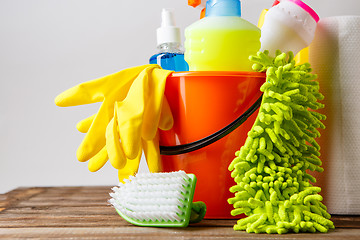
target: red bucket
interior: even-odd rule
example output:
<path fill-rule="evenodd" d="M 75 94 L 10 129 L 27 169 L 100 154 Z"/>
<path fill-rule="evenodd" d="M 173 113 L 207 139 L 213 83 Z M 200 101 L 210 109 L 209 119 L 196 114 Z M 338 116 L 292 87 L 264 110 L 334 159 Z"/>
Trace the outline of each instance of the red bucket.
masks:
<path fill-rule="evenodd" d="M 234 196 L 228 189 L 235 184 L 227 168 L 235 156 L 235 152 L 244 144 L 248 132 L 251 128 L 256 118 L 262 95 L 260 87 L 265 81 L 265 73 L 245 72 L 178 72 L 168 76 L 165 93 L 174 117 L 174 126 L 170 131 L 160 131 L 161 161 L 165 172 L 182 170 L 196 175 L 198 180 L 194 197 L 194 201 L 204 201 L 207 206 L 207 212 L 205 218 L 220 219 L 233 218 L 230 213 L 233 208 L 227 203 L 227 199 Z"/>

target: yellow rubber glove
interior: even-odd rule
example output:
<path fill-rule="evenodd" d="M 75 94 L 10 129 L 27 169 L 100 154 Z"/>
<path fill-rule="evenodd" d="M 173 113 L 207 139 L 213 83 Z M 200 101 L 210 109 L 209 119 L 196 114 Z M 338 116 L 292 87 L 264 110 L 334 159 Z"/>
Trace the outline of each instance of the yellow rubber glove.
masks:
<path fill-rule="evenodd" d="M 77 157 L 79 161 L 86 161 L 95 156 L 105 145 L 105 134 L 106 128 L 114 113 L 114 105 L 115 101 L 120 101 L 125 98 L 132 83 L 134 81 L 141 71 L 148 67 L 156 67 L 156 65 L 147 65 L 143 66 L 130 68 L 108 76 L 83 83 L 71 88 L 57 96 L 55 100 L 55 105 L 63 107 L 74 106 L 94 103 L 97 102 L 103 102 L 90 127 L 85 137 L 77 151 Z"/>
<path fill-rule="evenodd" d="M 138 166 L 133 162 L 138 162 L 139 158 L 139 152 L 143 149 L 145 154 L 149 169 L 153 173 L 161 170 L 158 136 L 157 134 L 158 128 L 165 130 L 170 129 L 173 124 L 173 120 L 168 102 L 164 99 L 164 93 L 166 78 L 172 72 L 159 69 L 153 69 L 147 68 L 139 74 L 130 88 L 127 96 L 123 101 L 115 103 L 115 110 L 114 117 L 108 125 L 106 133 L 106 145 L 112 166 L 119 169 L 119 177 L 127 177 L 137 171 Z"/>
<path fill-rule="evenodd" d="M 103 101 L 98 113 L 78 123 L 77 127 L 80 132 L 87 133 L 77 152 L 77 156 L 80 161 L 85 161 L 90 159 L 88 166 L 90 171 L 96 171 L 102 167 L 110 157 L 111 165 L 119 170 L 119 178 L 123 178 L 133 174 L 137 171 L 143 147 L 148 162 L 150 171 L 154 172 L 161 170 L 159 162 L 160 157 L 158 143 L 157 129 L 167 130 L 171 128 L 173 124 L 173 120 L 168 102 L 164 96 L 165 81 L 171 71 L 163 70 L 157 65 L 145 65 L 137 67 L 126 69 L 117 73 L 98 79 L 83 83 L 68 90 L 58 96 L 55 100 L 56 105 L 61 106 L 73 106 Z"/>
<path fill-rule="evenodd" d="M 128 179 L 130 177 L 128 176 L 133 176 L 137 173 L 139 166 L 142 154 L 142 152 L 139 152 L 138 156 L 134 159 L 132 160 L 128 160 L 124 168 L 118 170 L 118 177 L 120 181 L 120 182 L 124 182 L 124 179 Z"/>
<path fill-rule="evenodd" d="M 110 161 L 111 164 L 114 168 L 119 169 L 123 168 L 126 164 L 127 159 L 125 155 L 123 150 L 122 145 L 120 142 L 120 138 L 118 130 L 117 118 L 117 114 L 116 107 L 115 107 L 115 111 L 113 119 L 110 122 L 107 127 L 106 132 L 106 147 Z M 115 106 L 117 105 L 116 101 Z"/>
<path fill-rule="evenodd" d="M 149 141 L 143 140 L 142 141 L 143 150 L 144 152 L 148 167 L 150 172 L 157 172 L 162 171 L 162 166 L 160 160 L 159 141 L 159 134 L 157 133 L 154 139 Z"/>
<path fill-rule="evenodd" d="M 117 112 L 119 133 L 125 155 L 130 159 L 134 159 L 137 155 L 141 146 L 141 137 L 145 140 L 150 140 L 154 138 L 158 129 L 164 95 L 165 84 L 167 76 L 172 72 L 160 69 L 153 69 L 147 68 L 139 74 L 139 75 L 135 80 L 130 88 L 127 96 L 123 101 L 119 102 L 115 105 Z"/>
<path fill-rule="evenodd" d="M 108 160 L 108 155 L 106 147 L 104 146 L 97 154 L 88 161 L 88 168 L 91 172 L 95 172 L 102 168 Z"/>
<path fill-rule="evenodd" d="M 119 141 L 119 134 L 115 131 L 116 129 L 114 120 L 113 118 L 107 126 L 106 137 L 107 141 L 106 142 L 107 147 L 105 147 L 97 154 L 89 160 L 88 165 L 89 170 L 93 172 L 97 171 L 104 166 L 108 159 L 108 155 L 107 150 L 110 151 L 109 155 L 111 155 L 110 162 L 113 167 L 117 169 L 120 169 L 124 167 L 125 156 L 123 153 L 121 145 Z M 143 148 L 150 172 L 157 172 L 161 171 L 160 157 L 159 146 L 159 139 L 157 135 L 153 140 L 147 141 L 142 139 L 142 148 Z M 169 130 L 173 124 L 173 120 L 170 108 L 166 99 L 164 97 L 159 124 L 159 129 L 164 130 Z M 84 121 L 79 122 L 77 126 L 80 132 L 86 133 L 88 129 L 91 124 L 91 119 L 93 119 L 95 115 L 94 115 L 89 118 L 82 120 Z M 117 137 L 109 136 L 110 131 L 114 131 L 112 134 Z M 122 175 L 127 175 L 123 173 Z M 116 114 L 115 117 L 116 120 Z"/>
<path fill-rule="evenodd" d="M 96 114 L 93 115 L 87 118 L 80 121 L 76 126 L 77 130 L 83 133 L 87 133 L 93 121 L 96 116 Z"/>

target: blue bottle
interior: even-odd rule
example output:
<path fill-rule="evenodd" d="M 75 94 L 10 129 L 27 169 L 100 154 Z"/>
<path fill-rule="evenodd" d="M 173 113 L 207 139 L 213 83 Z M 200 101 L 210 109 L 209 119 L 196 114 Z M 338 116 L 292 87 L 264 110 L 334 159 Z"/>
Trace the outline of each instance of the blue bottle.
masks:
<path fill-rule="evenodd" d="M 167 9 L 162 9 L 162 20 L 161 27 L 157 29 L 157 43 L 158 53 L 150 57 L 149 64 L 158 64 L 164 69 L 168 70 L 172 70 L 176 72 L 183 71 L 188 71 L 189 67 L 184 58 L 184 52 L 181 46 L 181 38 L 180 29 L 175 26 L 175 22 L 171 10 Z"/>

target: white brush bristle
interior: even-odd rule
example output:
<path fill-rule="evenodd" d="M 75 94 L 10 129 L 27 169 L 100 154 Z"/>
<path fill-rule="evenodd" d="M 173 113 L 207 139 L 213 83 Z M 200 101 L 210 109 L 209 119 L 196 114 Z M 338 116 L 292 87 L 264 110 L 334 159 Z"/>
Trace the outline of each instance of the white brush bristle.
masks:
<path fill-rule="evenodd" d="M 141 221 L 169 221 L 173 222 L 182 220 L 181 216 L 184 205 L 182 201 L 185 201 L 186 189 L 191 183 L 189 180 L 191 178 L 183 171 L 177 171 L 179 172 L 161 173 L 154 173 L 138 174 L 134 177 L 132 177 L 124 183 L 120 183 L 118 187 L 113 187 L 113 193 L 109 193 L 112 198 L 109 201 L 117 210 L 129 217 Z"/>

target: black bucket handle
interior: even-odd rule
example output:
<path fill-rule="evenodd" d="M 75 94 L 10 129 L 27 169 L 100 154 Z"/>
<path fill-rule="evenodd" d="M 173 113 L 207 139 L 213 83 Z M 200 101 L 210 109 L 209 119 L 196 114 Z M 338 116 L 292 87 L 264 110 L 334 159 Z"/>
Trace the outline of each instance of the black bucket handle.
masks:
<path fill-rule="evenodd" d="M 178 155 L 191 152 L 200 149 L 209 145 L 217 141 L 226 136 L 237 128 L 243 123 L 260 107 L 263 95 L 261 95 L 254 104 L 250 107 L 240 116 L 228 125 L 216 132 L 206 137 L 191 143 L 181 145 L 171 146 L 160 146 L 160 155 Z"/>

